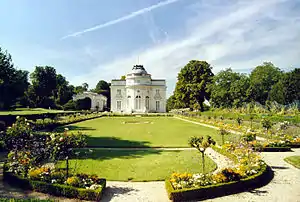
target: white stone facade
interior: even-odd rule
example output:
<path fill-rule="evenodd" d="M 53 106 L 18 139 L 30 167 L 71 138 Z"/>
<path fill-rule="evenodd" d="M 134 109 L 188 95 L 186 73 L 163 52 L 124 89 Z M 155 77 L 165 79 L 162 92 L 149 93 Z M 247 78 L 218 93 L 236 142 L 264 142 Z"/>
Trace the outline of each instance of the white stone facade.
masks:
<path fill-rule="evenodd" d="M 132 72 L 126 75 L 126 80 L 111 80 L 111 112 L 136 113 L 140 113 L 157 112 L 162 113 L 166 112 L 166 81 L 164 80 L 151 79 L 151 75 L 147 73 L 142 65 L 135 65 L 132 70 Z"/>
<path fill-rule="evenodd" d="M 76 100 L 87 98 L 87 97 L 91 99 L 91 110 L 94 111 L 104 111 L 104 110 L 107 106 L 107 100 L 106 96 L 103 96 L 103 95 L 91 92 L 82 92 L 84 93 L 77 94 L 73 96 L 73 100 L 75 101 Z"/>

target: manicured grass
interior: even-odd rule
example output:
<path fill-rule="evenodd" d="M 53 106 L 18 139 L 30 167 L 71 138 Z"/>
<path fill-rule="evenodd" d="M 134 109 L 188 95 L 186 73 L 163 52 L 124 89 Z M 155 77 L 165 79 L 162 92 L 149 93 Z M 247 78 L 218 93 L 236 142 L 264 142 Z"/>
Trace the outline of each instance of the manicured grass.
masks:
<path fill-rule="evenodd" d="M 17 108 L 17 109 L 10 111 L 0 111 L 0 115 L 24 115 L 35 114 L 52 113 L 60 113 L 65 111 L 61 110 L 52 110 L 40 108 Z"/>
<path fill-rule="evenodd" d="M 284 160 L 295 167 L 300 169 L 300 156 L 291 156 L 284 159 Z"/>
<path fill-rule="evenodd" d="M 92 153 L 85 149 L 81 149 L 81 159 L 70 160 L 70 167 L 74 169 L 76 167 L 75 172 L 82 173 L 96 174 L 100 177 L 104 177 L 108 180 L 126 181 L 130 180 L 135 181 L 149 181 L 164 180 L 169 177 L 174 172 L 179 172 L 198 173 L 202 172 L 202 166 L 201 155 L 196 150 L 174 151 L 160 151 L 152 149 L 140 150 L 127 150 L 117 151 L 94 149 Z M 208 172 L 216 169 L 216 164 L 209 158 L 205 158 L 205 171 Z M 64 162 L 59 165 L 65 168 L 65 164 Z M 83 154 L 85 150 L 88 154 Z"/>
<path fill-rule="evenodd" d="M 217 130 L 176 119 L 172 117 L 103 117 L 96 119 L 82 122 L 62 127 L 67 127 L 71 130 L 79 130 L 89 135 L 88 146 L 93 147 L 188 147 L 188 141 L 191 136 L 205 136 L 209 135 L 220 144 L 221 142 L 221 138 L 218 134 Z M 238 135 L 225 136 L 225 140 L 239 139 Z"/>

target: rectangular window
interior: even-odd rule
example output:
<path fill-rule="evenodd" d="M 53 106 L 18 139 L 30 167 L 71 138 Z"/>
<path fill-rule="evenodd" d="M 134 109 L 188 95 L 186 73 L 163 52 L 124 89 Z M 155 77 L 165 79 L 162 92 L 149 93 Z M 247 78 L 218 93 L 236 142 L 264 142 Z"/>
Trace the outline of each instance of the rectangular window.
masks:
<path fill-rule="evenodd" d="M 156 90 L 156 94 L 159 94 L 159 91 L 161 90 L 157 89 Z"/>
<path fill-rule="evenodd" d="M 121 110 L 121 101 L 117 101 L 117 110 Z"/>
<path fill-rule="evenodd" d="M 156 101 L 156 111 L 159 111 L 160 107 L 160 101 Z"/>
<path fill-rule="evenodd" d="M 117 95 L 121 95 L 121 89 L 117 89 Z"/>

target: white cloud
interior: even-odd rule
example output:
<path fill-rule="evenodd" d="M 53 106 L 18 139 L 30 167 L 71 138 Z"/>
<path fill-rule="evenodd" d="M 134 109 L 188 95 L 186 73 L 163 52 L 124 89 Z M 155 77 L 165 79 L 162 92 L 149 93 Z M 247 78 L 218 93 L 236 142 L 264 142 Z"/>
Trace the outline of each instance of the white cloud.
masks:
<path fill-rule="evenodd" d="M 226 7 L 227 11 L 224 15 L 218 16 L 204 23 L 197 24 L 197 19 L 191 19 L 186 23 L 190 26 L 186 29 L 191 30 L 191 34 L 179 40 L 160 43 L 142 51 L 125 54 L 122 58 L 117 58 L 113 61 L 109 63 L 99 65 L 85 75 L 81 75 L 73 78 L 73 82 L 80 83 L 85 81 L 89 81 L 90 86 L 95 85 L 101 74 L 101 79 L 111 80 L 113 78 L 117 78 L 129 72 L 139 54 L 140 61 L 153 77 L 166 78 L 170 85 L 168 86 L 169 92 L 173 91 L 174 85 L 179 69 L 192 59 L 206 60 L 214 66 L 214 73 L 224 68 L 231 67 L 234 69 L 248 69 L 260 64 L 264 61 L 271 61 L 281 67 L 289 66 L 295 64 L 299 64 L 300 46 L 300 23 L 299 19 L 287 15 L 288 7 L 285 5 L 291 1 L 281 0 L 247 1 L 240 0 L 237 4 Z M 269 21 L 272 21 L 273 27 Z"/>
<path fill-rule="evenodd" d="M 129 14 L 114 20 L 109 21 L 105 23 L 86 29 L 70 34 L 63 37 L 60 39 L 65 39 L 71 37 L 75 37 L 83 34 L 89 32 L 97 30 L 110 26 L 117 24 L 122 22 L 133 18 L 156 9 L 179 1 L 180 0 L 167 0 L 158 3 L 131 13 Z"/>

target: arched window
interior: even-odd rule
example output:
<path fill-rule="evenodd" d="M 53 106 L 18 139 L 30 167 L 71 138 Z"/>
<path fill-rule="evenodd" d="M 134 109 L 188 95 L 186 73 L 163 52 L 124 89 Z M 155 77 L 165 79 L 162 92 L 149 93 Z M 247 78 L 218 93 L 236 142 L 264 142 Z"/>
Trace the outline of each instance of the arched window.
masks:
<path fill-rule="evenodd" d="M 160 109 L 160 101 L 156 101 L 156 111 L 159 111 Z"/>
<path fill-rule="evenodd" d="M 150 97 L 146 96 L 145 101 L 145 106 L 148 111 L 150 107 L 150 103 L 149 98 Z"/>
<path fill-rule="evenodd" d="M 131 96 L 128 96 L 127 99 L 127 107 L 131 106 L 130 105 L 130 100 Z"/>
<path fill-rule="evenodd" d="M 135 108 L 137 109 L 141 109 L 141 96 L 136 96 L 135 103 Z"/>

